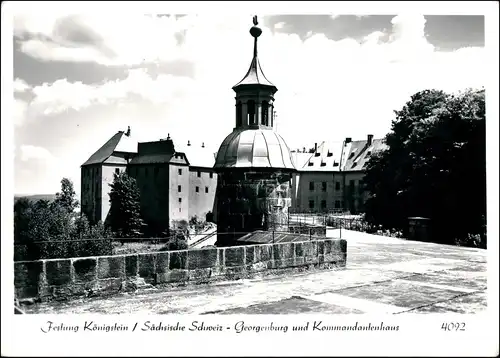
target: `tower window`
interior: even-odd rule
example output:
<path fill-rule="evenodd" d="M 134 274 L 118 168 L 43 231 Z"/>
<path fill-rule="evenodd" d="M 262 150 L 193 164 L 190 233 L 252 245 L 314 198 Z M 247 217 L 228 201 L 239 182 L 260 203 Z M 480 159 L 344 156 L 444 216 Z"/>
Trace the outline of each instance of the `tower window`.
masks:
<path fill-rule="evenodd" d="M 208 193 L 209 192 L 209 188 L 207 187 L 205 187 L 205 193 Z"/>
<path fill-rule="evenodd" d="M 196 186 L 195 190 L 198 194 L 199 190 L 199 188 L 200 187 Z"/>
<path fill-rule="evenodd" d="M 180 169 L 182 168 L 178 169 L 178 175 L 182 175 L 182 169 Z"/>
<path fill-rule="evenodd" d="M 181 192 L 182 190 L 181 185 L 178 185 L 178 192 Z"/>
<path fill-rule="evenodd" d="M 120 173 L 120 169 L 119 168 L 115 168 L 115 173 L 118 174 Z"/>
<path fill-rule="evenodd" d="M 268 120 L 269 120 L 268 116 L 269 110 L 269 105 L 267 101 L 263 101 L 261 106 L 262 120 L 262 124 L 266 126 L 270 125 Z"/>
<path fill-rule="evenodd" d="M 201 173 L 199 170 L 197 173 L 197 177 L 201 177 Z"/>
<path fill-rule="evenodd" d="M 236 106 L 236 127 L 240 127 L 242 124 L 242 106 L 241 102 L 238 102 Z"/>
<path fill-rule="evenodd" d="M 180 203 L 182 203 L 182 198 L 179 198 L 178 201 Z"/>
<path fill-rule="evenodd" d="M 209 176 L 212 180 L 213 176 L 213 173 L 211 172 L 210 171 Z"/>
<path fill-rule="evenodd" d="M 252 100 L 251 100 L 247 102 L 247 103 L 248 123 L 251 125 L 255 124 L 255 102 Z"/>

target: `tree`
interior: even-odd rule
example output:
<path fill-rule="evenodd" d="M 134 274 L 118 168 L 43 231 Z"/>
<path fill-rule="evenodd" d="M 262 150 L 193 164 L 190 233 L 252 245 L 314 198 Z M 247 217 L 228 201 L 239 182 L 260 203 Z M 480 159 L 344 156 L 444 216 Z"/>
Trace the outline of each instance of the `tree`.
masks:
<path fill-rule="evenodd" d="M 435 242 L 452 243 L 471 234 L 481 234 L 485 239 L 483 220 L 486 211 L 485 116 L 484 90 L 468 90 L 457 95 L 451 95 L 435 90 L 426 90 L 413 95 L 408 103 L 400 111 L 396 111 L 396 118 L 392 124 L 391 132 L 385 138 L 388 149 L 373 156 L 368 164 L 364 179 L 365 189 L 371 194 L 366 205 L 366 217 L 371 222 L 388 228 L 405 229 L 408 216 L 423 216 L 431 219 Z"/>
<path fill-rule="evenodd" d="M 76 198 L 76 194 L 73 184 L 71 180 L 67 178 L 63 178 L 61 181 L 61 192 L 56 193 L 56 197 L 53 204 L 60 206 L 70 213 L 74 212 L 75 209 L 78 208 L 79 204 L 78 200 Z"/>
<path fill-rule="evenodd" d="M 132 237 L 140 237 L 144 226 L 145 225 L 140 212 L 140 192 L 137 186 L 135 179 L 130 177 L 124 172 L 120 173 L 115 173 L 113 183 L 110 184 L 111 189 L 110 194 L 110 200 L 111 206 L 107 220 L 107 224 L 115 235 L 125 238 Z"/>

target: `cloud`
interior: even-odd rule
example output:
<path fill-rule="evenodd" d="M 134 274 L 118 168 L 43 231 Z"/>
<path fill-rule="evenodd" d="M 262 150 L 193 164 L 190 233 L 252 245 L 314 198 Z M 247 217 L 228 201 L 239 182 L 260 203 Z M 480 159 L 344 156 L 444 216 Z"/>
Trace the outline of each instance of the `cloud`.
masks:
<path fill-rule="evenodd" d="M 31 86 L 27 84 L 24 80 L 17 78 L 14 81 L 14 93 L 23 93 L 30 90 L 31 88 Z"/>
<path fill-rule="evenodd" d="M 20 159 L 21 161 L 38 160 L 49 162 L 53 161 L 54 159 L 53 155 L 46 149 L 42 147 L 30 145 L 21 145 L 20 148 L 21 155 Z"/>
<path fill-rule="evenodd" d="M 42 61 L 60 61 L 91 62 L 112 65 L 131 65 L 144 61 L 158 65 L 159 71 L 153 74 L 140 66 L 129 70 L 126 79 L 89 84 L 62 79 L 32 87 L 30 101 L 16 100 L 16 118 L 26 132 L 51 131 L 47 135 L 55 149 L 47 146 L 54 153 L 67 155 L 65 170 L 75 171 L 67 174 L 77 183 L 79 179 L 79 165 L 112 135 L 130 124 L 138 140 L 153 140 L 166 137 L 168 133 L 181 142 L 203 142 L 216 148 L 234 126 L 234 92 L 230 89 L 245 75 L 251 60 L 253 40 L 248 33 L 251 23 L 251 16 L 216 17 L 212 16 L 185 16 L 180 18 L 145 16 L 116 16 L 113 20 L 79 15 L 70 21 L 62 17 L 36 18 L 18 17 L 15 26 L 21 51 Z M 432 88 L 454 91 L 483 85 L 486 77 L 484 48 L 465 48 L 452 52 L 439 52 L 426 41 L 424 16 L 401 15 L 394 18 L 389 32 L 374 31 L 359 42 L 353 39 L 331 40 L 321 33 L 311 33 L 304 41 L 296 34 L 284 33 L 262 26 L 263 33 L 259 40 L 259 57 L 264 73 L 278 88 L 275 105 L 279 116 L 279 130 L 291 148 L 302 147 L 304 142 L 317 142 L 323 140 L 341 140 L 345 137 L 364 138 L 368 132 L 380 138 L 389 130 L 394 110 L 400 108 L 416 91 Z M 169 61 L 183 61 L 192 65 L 191 77 L 167 75 L 160 69 Z M 175 40 L 180 33 L 182 42 Z M 76 121 L 81 124 L 77 132 Z"/>
<path fill-rule="evenodd" d="M 279 22 L 274 25 L 274 29 L 281 29 L 287 24 L 284 22 Z"/>

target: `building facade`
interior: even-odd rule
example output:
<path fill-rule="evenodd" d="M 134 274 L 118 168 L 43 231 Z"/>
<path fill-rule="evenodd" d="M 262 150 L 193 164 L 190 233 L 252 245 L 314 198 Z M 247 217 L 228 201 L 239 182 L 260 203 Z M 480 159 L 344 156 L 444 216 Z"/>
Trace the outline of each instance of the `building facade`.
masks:
<path fill-rule="evenodd" d="M 138 143 L 131 138 L 130 129 L 126 132 L 120 131 L 112 137 L 81 166 L 81 192 L 82 212 L 94 223 L 100 221 L 105 222 L 110 208 L 109 194 L 115 173 L 125 172 L 136 180 L 141 199 L 141 214 L 147 225 L 147 234 L 154 235 L 165 233 L 176 222 L 183 220 L 188 221 L 195 216 L 205 220 L 207 213 L 214 212 L 214 200 L 218 177 L 213 168 L 215 157 L 203 144 L 197 147 L 189 143 L 176 149 L 170 137 L 158 141 Z"/>
<path fill-rule="evenodd" d="M 339 143 L 323 142 L 307 151 L 296 151 L 292 153 L 297 169 L 293 181 L 294 192 L 292 204 L 292 210 L 296 212 L 312 212 L 347 211 L 353 214 L 363 212 L 368 195 L 363 188 L 363 179 L 367 162 L 373 154 L 387 148 L 383 139 L 374 139 L 372 135 L 368 135 L 366 140 L 353 141 L 350 137 Z"/>

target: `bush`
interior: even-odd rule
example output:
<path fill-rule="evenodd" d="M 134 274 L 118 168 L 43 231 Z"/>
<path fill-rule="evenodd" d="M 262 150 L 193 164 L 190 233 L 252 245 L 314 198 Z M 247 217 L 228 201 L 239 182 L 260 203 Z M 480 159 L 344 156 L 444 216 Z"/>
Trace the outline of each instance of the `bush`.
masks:
<path fill-rule="evenodd" d="M 202 220 L 195 215 L 189 220 L 189 224 L 190 228 L 193 228 L 196 234 L 200 233 L 201 232 L 206 228 L 207 224 L 207 222 Z"/>

